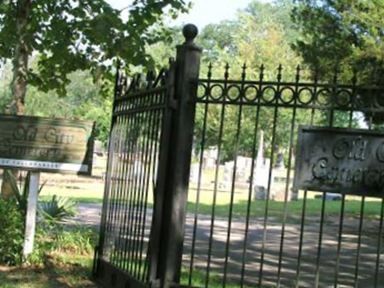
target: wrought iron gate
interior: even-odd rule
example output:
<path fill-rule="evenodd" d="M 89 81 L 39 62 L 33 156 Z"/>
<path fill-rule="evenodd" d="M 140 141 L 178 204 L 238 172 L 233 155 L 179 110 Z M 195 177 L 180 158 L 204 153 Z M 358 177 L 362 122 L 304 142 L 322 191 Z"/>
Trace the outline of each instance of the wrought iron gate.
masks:
<path fill-rule="evenodd" d="M 355 74 L 349 83 L 340 84 L 337 71 L 329 83 L 320 83 L 315 72 L 312 82 L 298 66 L 296 71 L 285 77 L 283 67 L 278 67 L 275 79 L 267 79 L 265 68 L 261 65 L 255 80 L 250 76 L 256 74 L 244 65 L 239 71 L 239 80 L 232 80 L 228 64 L 221 72 L 224 77 L 212 77 L 218 75 L 209 64 L 207 78 L 197 79 L 200 51 L 192 42 L 196 31 L 190 25 L 185 31 L 187 42 L 178 48 L 178 57 L 168 73 L 162 72 L 155 81 L 147 77 L 145 89 L 139 85 L 140 79 L 134 79 L 129 88 L 118 78 L 102 219 L 100 243 L 97 253 L 95 271 L 96 279 L 108 287 L 189 287 L 382 287 L 384 282 L 382 251 L 384 201 L 381 197 L 375 198 L 292 189 L 298 125 L 312 125 L 326 127 L 360 128 L 368 130 L 379 129 L 383 126 L 374 124 L 384 113 L 383 87 L 361 87 Z M 292 81 L 282 80 L 291 75 Z"/>
<path fill-rule="evenodd" d="M 162 70 L 156 78 L 153 73 L 148 73 L 145 78 L 138 76 L 129 81 L 121 74 L 117 74 L 109 148 L 106 181 L 99 240 L 94 263 L 94 274 L 97 281 L 107 287 L 169 287 L 179 281 L 183 240 L 183 232 L 185 209 L 179 203 L 186 203 L 192 136 L 194 113 L 193 100 L 196 96 L 200 49 L 192 42 L 197 34 L 197 27 L 188 24 L 183 31 L 186 40 L 183 45 L 178 46 L 176 61 L 171 61 L 169 70 Z"/>

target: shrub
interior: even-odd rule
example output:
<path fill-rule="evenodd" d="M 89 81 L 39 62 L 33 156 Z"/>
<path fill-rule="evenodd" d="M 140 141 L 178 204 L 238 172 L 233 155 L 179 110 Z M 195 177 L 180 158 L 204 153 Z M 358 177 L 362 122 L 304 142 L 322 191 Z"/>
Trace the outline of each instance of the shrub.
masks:
<path fill-rule="evenodd" d="M 75 257 L 81 255 L 90 255 L 93 251 L 96 242 L 97 234 L 95 230 L 90 228 L 72 227 L 65 225 L 55 224 L 57 225 L 41 226 L 37 230 L 34 252 L 28 257 L 28 262 L 32 264 L 39 265 L 46 263 L 47 258 L 54 254 L 66 255 L 69 257 Z"/>
<path fill-rule="evenodd" d="M 68 198 L 62 197 L 58 197 L 55 195 L 53 195 L 52 199 L 48 201 L 42 202 L 39 203 L 38 208 L 39 214 L 42 218 L 44 220 L 52 224 L 56 224 L 61 222 L 75 215 L 75 209 L 76 203 L 72 200 Z"/>
<path fill-rule="evenodd" d="M 22 214 L 15 200 L 10 199 L 6 200 L 0 199 L 0 263 L 8 265 L 16 265 L 21 263 L 22 259 L 22 253 L 24 238 L 24 223 Z"/>
<path fill-rule="evenodd" d="M 95 236 L 96 235 L 95 231 L 89 228 L 82 228 L 78 227 L 74 229 L 63 230 L 55 236 L 54 248 L 59 251 L 64 252 L 68 252 L 78 254 L 88 254 L 92 252 L 96 243 Z"/>

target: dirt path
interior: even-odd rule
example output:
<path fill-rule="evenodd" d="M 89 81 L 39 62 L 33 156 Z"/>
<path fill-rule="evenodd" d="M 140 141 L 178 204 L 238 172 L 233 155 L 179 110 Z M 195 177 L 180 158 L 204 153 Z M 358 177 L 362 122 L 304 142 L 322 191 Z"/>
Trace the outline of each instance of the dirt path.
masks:
<path fill-rule="evenodd" d="M 99 227 L 100 223 L 102 206 L 101 204 L 87 203 L 79 203 L 77 207 L 77 212 L 76 216 L 69 221 L 72 225 L 72 223 L 76 223 L 80 225 L 95 226 Z"/>

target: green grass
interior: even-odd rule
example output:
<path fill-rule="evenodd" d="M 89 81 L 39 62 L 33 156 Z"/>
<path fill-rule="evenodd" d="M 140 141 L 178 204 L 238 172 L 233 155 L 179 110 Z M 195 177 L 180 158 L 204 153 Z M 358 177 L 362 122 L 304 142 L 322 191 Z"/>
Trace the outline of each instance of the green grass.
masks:
<path fill-rule="evenodd" d="M 364 212 L 365 217 L 372 218 L 379 218 L 381 211 L 381 202 L 377 201 L 366 201 Z M 267 201 L 263 200 L 256 200 L 251 202 L 250 209 L 250 217 L 264 217 Z M 306 208 L 306 216 L 315 216 L 320 215 L 322 204 L 322 200 L 318 199 L 307 199 Z M 288 217 L 299 217 L 302 215 L 303 205 L 303 201 L 301 198 L 300 200 L 287 202 L 287 213 Z M 268 206 L 268 216 L 280 218 L 283 217 L 284 211 L 284 202 L 269 201 Z M 359 216 L 361 205 L 361 201 L 353 200 L 346 200 L 344 214 L 346 216 Z M 340 214 L 341 208 L 341 201 L 326 201 L 325 206 L 325 216 L 336 216 Z M 232 215 L 236 217 L 244 217 L 247 215 L 248 203 L 247 201 L 240 201 L 233 204 Z M 215 206 L 215 215 L 221 217 L 227 217 L 229 214 L 229 207 L 228 202 L 224 204 L 219 204 Z M 198 213 L 210 215 L 212 212 L 212 204 L 200 203 L 198 207 Z M 188 211 L 190 212 L 194 211 L 196 206 L 194 202 L 188 202 Z"/>
<path fill-rule="evenodd" d="M 195 268 L 192 272 L 191 277 L 191 287 L 205 287 L 206 277 L 206 272 L 202 270 L 196 269 Z M 209 278 L 208 288 L 219 288 L 223 287 L 223 277 L 216 273 L 210 271 Z M 182 269 L 181 273 L 180 284 L 188 286 L 189 282 L 189 269 L 186 268 L 188 267 L 183 266 Z M 241 286 L 238 284 L 234 284 L 229 281 L 227 281 L 225 287 L 228 288 L 238 288 Z M 251 286 L 244 285 L 241 287 L 246 288 L 251 288 Z M 270 287 L 272 286 L 262 286 L 263 288 Z M 252 288 L 257 288 L 253 284 Z"/>
<path fill-rule="evenodd" d="M 90 280 L 93 261 L 93 249 L 97 231 L 78 227 L 64 227 L 52 233 L 48 228 L 39 232 L 36 238 L 34 253 L 30 256 L 28 265 L 16 267 L 10 267 L 0 266 L 0 288 L 39 288 L 70 287 L 83 288 L 98 287 Z"/>
<path fill-rule="evenodd" d="M 42 191 L 40 197 L 40 201 L 49 200 L 55 194 L 59 196 L 68 197 L 79 203 L 102 203 L 104 188 L 104 180 L 74 175 L 45 174 L 47 182 Z M 202 214 L 211 215 L 214 195 L 214 171 L 207 170 L 202 185 L 200 188 L 198 213 Z M 249 192 L 249 188 L 246 184 L 244 187 L 235 187 L 233 193 L 233 216 L 238 217 L 246 217 L 247 213 Z M 215 215 L 219 217 L 228 217 L 229 211 L 229 204 L 231 201 L 231 187 L 218 188 L 215 209 Z M 361 197 L 351 196 L 346 196 L 345 215 L 350 216 L 359 216 L 361 205 Z M 308 192 L 306 216 L 315 216 L 320 214 L 322 201 L 318 199 L 314 199 L 314 196 L 320 193 Z M 366 217 L 371 218 L 375 218 L 379 217 L 381 208 L 381 202 L 367 198 L 364 211 Z M 303 204 L 303 199 L 296 201 L 291 201 L 287 203 L 287 212 L 288 218 L 296 218 L 301 216 Z M 268 217 L 276 217 L 280 220 L 283 216 L 284 208 L 284 202 L 274 201 L 269 201 L 268 213 Z M 252 200 L 250 208 L 250 217 L 264 217 L 265 213 L 266 201 L 256 200 Z M 191 184 L 188 197 L 188 212 L 194 213 L 197 199 L 197 188 L 195 184 Z M 325 212 L 326 216 L 331 215 L 339 215 L 341 208 L 341 201 L 326 201 L 326 208 Z M 149 187 L 148 207 L 152 207 L 153 203 L 152 192 L 152 187 Z M 299 197 L 304 196 L 300 193 Z"/>
<path fill-rule="evenodd" d="M 40 194 L 40 199 L 45 200 L 49 199 L 54 195 L 70 198 L 77 202 L 92 203 L 102 203 L 103 194 L 104 188 L 104 183 L 99 180 L 93 182 L 92 178 L 85 182 L 76 182 L 77 178 L 71 179 L 66 183 L 62 183 L 48 182 L 43 188 Z"/>
<path fill-rule="evenodd" d="M 44 266 L 7 267 L 0 267 L 0 288 L 43 288 L 66 287 L 76 287 L 80 288 L 87 287 L 98 287 L 90 280 L 92 263 L 92 255 L 72 255 L 56 253 L 51 255 L 46 261 Z"/>
<path fill-rule="evenodd" d="M 55 194 L 59 196 L 68 197 L 79 203 L 102 203 L 103 196 L 104 184 L 99 181 L 96 183 L 73 183 L 69 185 L 48 186 L 44 188 L 40 196 L 40 200 L 45 201 L 49 200 Z M 247 215 L 248 203 L 248 189 L 241 189 L 237 188 L 234 192 L 233 207 L 233 216 L 238 217 L 244 217 Z M 219 217 L 227 217 L 229 213 L 229 205 L 231 198 L 231 194 L 229 190 L 218 190 L 215 208 L 215 215 Z M 214 196 L 212 186 L 208 186 L 203 189 L 199 196 L 199 202 L 198 213 L 210 215 L 212 211 L 213 196 Z M 347 197 L 345 208 L 345 215 L 350 216 L 355 216 L 359 215 L 361 206 L 360 198 L 356 197 Z M 381 208 L 381 201 L 371 201 L 368 199 L 365 204 L 364 212 L 366 217 L 373 218 L 379 217 Z M 322 200 L 313 198 L 315 194 L 313 193 L 308 196 L 306 214 L 308 216 L 320 214 Z M 263 217 L 265 214 L 266 201 L 260 200 L 252 200 L 250 208 L 250 217 Z M 268 216 L 282 218 L 284 209 L 284 202 L 274 201 L 269 201 L 268 205 Z M 300 216 L 302 212 L 303 200 L 299 199 L 298 201 L 291 201 L 287 203 L 287 216 Z M 326 215 L 340 215 L 341 201 L 326 201 Z M 194 212 L 197 195 L 196 188 L 192 186 L 189 191 L 188 200 L 188 212 Z M 153 203 L 152 196 L 148 200 L 148 207 L 152 207 Z"/>

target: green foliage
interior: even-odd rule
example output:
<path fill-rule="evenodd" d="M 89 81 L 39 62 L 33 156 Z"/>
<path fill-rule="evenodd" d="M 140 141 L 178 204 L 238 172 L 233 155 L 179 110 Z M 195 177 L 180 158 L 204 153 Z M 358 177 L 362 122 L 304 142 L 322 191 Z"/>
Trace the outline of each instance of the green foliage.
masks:
<path fill-rule="evenodd" d="M 67 93 L 66 97 L 61 97 L 54 91 L 50 91 L 45 93 L 40 91 L 34 87 L 28 90 L 26 98 L 27 103 L 26 112 L 29 115 L 48 117 L 89 120 L 96 122 L 95 133 L 96 139 L 106 143 L 109 135 L 110 124 L 112 105 L 113 87 L 113 83 L 108 82 L 108 89 L 110 91 L 106 97 L 101 91 L 101 84 L 93 82 L 92 76 L 90 70 L 82 71 L 79 70 L 72 73 L 68 76 L 70 80 L 70 84 L 66 87 Z"/>
<path fill-rule="evenodd" d="M 291 47 L 292 41 L 297 37 L 297 33 L 290 18 L 290 14 L 292 7 L 291 1 L 286 0 L 273 3 L 261 3 L 257 1 L 252 1 L 245 9 L 238 12 L 236 19 L 229 21 L 224 21 L 218 24 L 211 24 L 206 26 L 201 33 L 199 37 L 199 44 L 204 48 L 203 62 L 207 63 L 211 62 L 216 67 L 221 67 L 212 73 L 214 77 L 223 77 L 224 73 L 223 69 L 226 63 L 229 63 L 232 75 L 241 75 L 241 67 L 245 62 L 249 68 L 247 74 L 249 78 L 253 78 L 258 77 L 258 69 L 261 64 L 264 64 L 266 68 L 264 78 L 266 80 L 276 80 L 276 70 L 279 64 L 283 65 L 283 75 L 285 79 L 294 79 L 295 70 L 297 65 L 301 63 L 301 59 Z M 202 65 L 204 70 L 206 65 Z"/>
<path fill-rule="evenodd" d="M 78 254 L 85 254 L 92 253 L 96 244 L 96 232 L 89 228 L 78 228 L 71 230 L 63 231 L 55 236 L 54 242 L 55 242 L 54 246 L 56 250 L 63 252 L 70 252 Z"/>
<path fill-rule="evenodd" d="M 28 194 L 28 190 L 27 185 L 29 186 L 30 173 L 28 173 L 25 182 L 24 188 L 21 189 L 21 192 L 20 190 L 15 176 L 11 170 L 6 169 L 5 171 L 4 169 L 4 181 L 8 181 L 10 184 L 12 189 L 12 193 L 15 198 L 17 201 L 18 207 L 20 211 L 24 215 L 26 214 L 27 206 Z"/>
<path fill-rule="evenodd" d="M 40 225 L 38 228 L 35 241 L 35 249 L 28 259 L 29 263 L 36 264 L 42 264 L 53 254 L 64 253 L 73 257 L 81 255 L 91 254 L 96 244 L 97 232 L 91 228 L 77 227 L 73 227 L 61 225 L 48 226 Z"/>
<path fill-rule="evenodd" d="M 318 1 L 312 0 L 296 0 L 295 6 L 292 15 L 294 21 L 301 35 L 296 42 L 294 47 L 302 56 L 306 63 L 319 70 L 321 78 L 330 78 L 336 66 L 341 65 L 348 67 L 350 66 L 360 72 L 360 78 L 365 83 L 382 83 L 384 68 L 384 36 L 382 27 L 384 26 L 384 1 L 364 1 L 342 0 L 337 1 L 329 0 Z M 348 81 L 351 77 L 351 69 L 344 69 L 342 76 Z"/>
<path fill-rule="evenodd" d="M 0 64 L 0 111 L 5 111 L 7 106 L 10 102 L 12 98 L 11 91 L 9 86 L 11 82 L 11 65 L 8 65 L 8 63 L 4 65 Z"/>
<path fill-rule="evenodd" d="M 65 94 L 66 86 L 69 82 L 68 74 L 77 70 L 91 69 L 96 79 L 102 76 L 108 76 L 111 68 L 112 60 L 119 57 L 130 63 L 135 65 L 150 61 L 150 59 L 145 52 L 145 44 L 157 42 L 163 35 L 163 29 L 153 29 L 152 26 L 160 20 L 164 14 L 175 14 L 179 11 L 185 11 L 187 6 L 184 0 L 149 1 L 135 1 L 126 8 L 129 18 L 121 17 L 122 10 L 113 9 L 105 0 L 62 0 L 58 1 L 42 0 L 33 1 L 17 0 L 17 1 L 0 2 L 0 59 L 12 59 L 16 62 L 21 57 L 29 56 L 33 53 L 39 54 L 37 66 L 26 71 L 29 84 L 36 86 L 45 91 L 55 89 L 61 94 Z M 18 55 L 18 46 L 23 44 L 22 55 Z"/>
<path fill-rule="evenodd" d="M 17 204 L 15 200 L 4 200 L 0 198 L 0 262 L 1 264 L 12 265 L 20 264 L 22 260 L 23 237 L 24 227 L 24 222 L 23 217 Z"/>
<path fill-rule="evenodd" d="M 60 197 L 53 195 L 51 200 L 42 202 L 39 202 L 38 207 L 38 211 L 43 220 L 51 224 L 56 224 L 65 220 L 70 217 L 75 216 L 75 209 L 76 203 L 72 200 L 70 198 Z"/>
<path fill-rule="evenodd" d="M 23 215 L 26 215 L 27 209 L 27 204 L 29 192 L 31 173 L 32 172 L 28 171 L 24 180 L 24 184 L 20 188 L 19 186 L 17 182 L 18 182 L 15 176 L 12 172 L 11 170 L 5 169 L 4 172 L 4 181 L 8 181 L 9 182 L 12 189 L 12 193 L 16 200 L 20 211 Z M 45 184 L 45 182 L 39 187 L 38 194 L 39 194 L 43 188 Z"/>
<path fill-rule="evenodd" d="M 235 80 L 241 79 L 243 63 L 246 63 L 246 80 L 259 80 L 259 68 L 262 63 L 266 67 L 264 74 L 264 80 L 277 81 L 277 69 L 280 63 L 283 68 L 282 72 L 284 81 L 291 81 L 295 79 L 297 65 L 301 63 L 301 59 L 291 47 L 293 39 L 298 36 L 290 17 L 292 6 L 291 1 L 287 0 L 273 3 L 261 3 L 253 0 L 244 10 L 238 12 L 237 16 L 234 20 L 206 26 L 201 33 L 198 40 L 203 49 L 202 77 L 206 77 L 208 62 L 213 64 L 212 78 L 223 79 L 225 65 L 229 63 L 229 78 Z M 237 150 L 238 155 L 252 157 L 254 146 L 260 138 L 254 139 L 256 122 L 260 131 L 264 131 L 265 151 L 269 154 L 272 149 L 272 133 L 275 117 L 274 108 L 260 108 L 258 120 L 255 107 L 241 107 L 234 105 L 226 105 L 224 112 L 221 105 L 209 105 L 207 112 L 207 123 L 205 139 L 205 147 L 217 146 L 221 140 L 221 150 L 222 161 L 233 160 Z M 276 120 L 275 146 L 280 148 L 289 147 L 290 135 L 290 129 L 287 129 L 292 121 L 292 109 L 278 109 Z M 196 113 L 196 140 L 200 141 L 202 136 L 205 111 L 204 105 L 198 105 Z M 309 116 L 300 111 L 296 116 L 296 121 L 300 123 L 309 123 Z M 223 134 L 222 140 L 218 139 L 222 117 L 224 113 Z M 302 78 L 309 74 L 302 70 Z M 210 93 L 215 94 L 215 90 Z"/>

